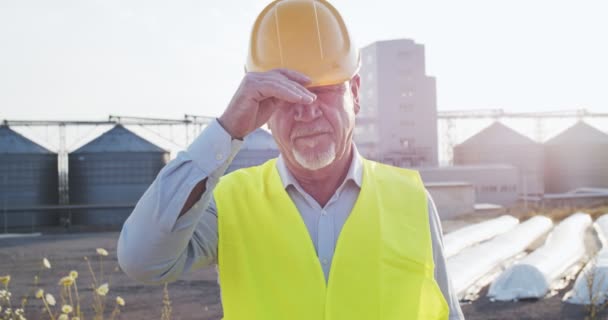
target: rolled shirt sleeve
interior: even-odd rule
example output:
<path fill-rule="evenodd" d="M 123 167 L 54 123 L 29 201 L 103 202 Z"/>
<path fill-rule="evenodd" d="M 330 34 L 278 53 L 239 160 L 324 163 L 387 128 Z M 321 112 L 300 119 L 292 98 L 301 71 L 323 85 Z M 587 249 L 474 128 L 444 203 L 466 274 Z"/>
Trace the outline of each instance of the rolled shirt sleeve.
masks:
<path fill-rule="evenodd" d="M 243 142 L 232 138 L 215 119 L 186 150 L 181 152 L 163 168 L 138 202 L 131 214 L 124 224 L 120 234 L 117 248 L 119 264 L 125 273 L 138 281 L 156 283 L 175 280 L 181 273 L 194 267 L 198 267 L 213 263 L 217 255 L 217 220 L 215 208 L 209 206 L 211 201 L 214 188 L 234 157 L 240 149 Z M 194 186 L 206 178 L 206 190 L 192 208 L 178 219 L 179 214 Z"/>

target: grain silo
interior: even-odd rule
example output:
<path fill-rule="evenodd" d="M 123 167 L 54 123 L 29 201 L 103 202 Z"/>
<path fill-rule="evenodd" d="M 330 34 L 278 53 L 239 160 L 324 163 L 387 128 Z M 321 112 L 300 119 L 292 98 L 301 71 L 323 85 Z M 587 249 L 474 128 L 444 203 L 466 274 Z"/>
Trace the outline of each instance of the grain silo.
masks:
<path fill-rule="evenodd" d="M 505 164 L 514 165 L 519 170 L 518 187 L 518 194 L 539 195 L 544 193 L 543 166 L 543 150 L 542 145 L 506 126 L 499 122 L 496 122 L 465 141 L 454 147 L 454 165 Z"/>
<path fill-rule="evenodd" d="M 5 125 L 0 125 L 0 211 L 2 215 L 0 222 L 1 230 L 12 229 L 33 229 L 38 226 L 59 225 L 58 212 L 50 210 L 40 210 L 41 207 L 58 205 L 58 159 L 56 154 L 26 138 Z"/>
<path fill-rule="evenodd" d="M 583 122 L 579 122 L 545 143 L 545 184 L 547 193 L 560 193 L 583 187 L 602 188 L 608 188 L 608 135 L 601 131 Z"/>
<path fill-rule="evenodd" d="M 278 148 L 271 134 L 263 129 L 259 128 L 254 131 L 245 137 L 243 145 L 240 151 L 235 157 L 225 173 L 227 173 L 239 169 L 259 165 L 270 159 L 277 157 L 279 154 Z"/>
<path fill-rule="evenodd" d="M 169 152 L 138 136 L 121 125 L 116 126 L 87 144 L 69 154 L 69 184 L 70 204 L 75 205 L 102 206 L 117 206 L 113 208 L 88 208 L 84 210 L 74 211 L 72 215 L 72 223 L 78 225 L 93 225 L 120 226 L 126 219 L 139 199 L 168 160 Z"/>

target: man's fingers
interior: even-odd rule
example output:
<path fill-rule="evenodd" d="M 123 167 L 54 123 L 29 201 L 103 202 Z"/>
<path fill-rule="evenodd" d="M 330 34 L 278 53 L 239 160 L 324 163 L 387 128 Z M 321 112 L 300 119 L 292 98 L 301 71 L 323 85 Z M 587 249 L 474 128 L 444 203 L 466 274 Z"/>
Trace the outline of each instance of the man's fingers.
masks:
<path fill-rule="evenodd" d="M 306 103 L 308 104 L 314 101 L 315 97 L 298 88 L 295 86 L 286 83 L 274 81 L 264 81 L 262 86 L 258 89 L 260 94 L 262 98 L 269 98 L 274 97 L 281 100 L 292 103 Z"/>
<path fill-rule="evenodd" d="M 296 82 L 292 81 L 288 81 L 288 84 L 297 88 L 298 90 L 306 95 L 310 96 L 313 100 L 313 101 L 316 100 L 317 96 L 305 87 L 302 85 Z"/>
<path fill-rule="evenodd" d="M 275 69 L 275 72 L 276 71 L 289 79 L 298 83 L 302 85 L 306 85 L 310 83 L 312 81 L 309 77 L 304 74 L 294 70 L 282 68 Z"/>
<path fill-rule="evenodd" d="M 303 86 L 296 82 L 288 80 L 282 80 L 284 81 L 280 81 L 280 83 L 290 88 L 294 91 L 299 93 L 301 96 L 305 97 L 309 97 L 312 99 L 307 103 L 312 103 L 317 98 L 315 94 L 311 92 Z"/>
<path fill-rule="evenodd" d="M 308 95 L 316 99 L 316 95 L 310 91 L 304 86 L 311 82 L 310 78 L 304 74 L 294 70 L 286 69 L 276 69 L 277 73 L 271 72 L 271 76 L 278 77 L 281 81 L 285 81 L 285 77 L 286 79 L 291 84 L 295 86 L 300 90 L 304 92 Z"/>
<path fill-rule="evenodd" d="M 280 82 L 290 87 L 295 87 L 294 91 L 300 92 L 300 95 L 305 96 L 310 96 L 314 100 L 316 99 L 316 95 L 307 89 L 304 85 L 309 83 L 312 81 L 306 75 L 294 70 L 286 69 L 275 69 L 268 72 L 264 72 L 256 73 L 253 76 L 259 80 L 257 81 L 275 81 Z"/>

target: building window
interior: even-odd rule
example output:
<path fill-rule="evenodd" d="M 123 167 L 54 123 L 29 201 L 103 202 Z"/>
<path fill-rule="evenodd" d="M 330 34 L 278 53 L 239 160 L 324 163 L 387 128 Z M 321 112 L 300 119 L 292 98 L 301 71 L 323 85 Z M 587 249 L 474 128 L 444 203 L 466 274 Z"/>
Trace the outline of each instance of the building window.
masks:
<path fill-rule="evenodd" d="M 501 192 L 516 192 L 516 186 L 514 185 L 502 185 L 500 189 Z"/>
<path fill-rule="evenodd" d="M 496 192 L 497 190 L 497 186 L 482 186 L 482 192 Z"/>
<path fill-rule="evenodd" d="M 414 108 L 413 104 L 409 103 L 400 103 L 399 107 L 401 111 L 412 111 Z"/>

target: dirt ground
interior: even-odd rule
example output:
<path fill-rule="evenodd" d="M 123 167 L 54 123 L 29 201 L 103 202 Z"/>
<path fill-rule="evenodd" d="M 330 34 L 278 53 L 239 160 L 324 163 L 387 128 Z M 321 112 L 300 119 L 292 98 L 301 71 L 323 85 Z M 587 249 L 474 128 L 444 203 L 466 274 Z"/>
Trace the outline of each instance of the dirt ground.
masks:
<path fill-rule="evenodd" d="M 108 310 L 114 307 L 114 299 L 118 295 L 126 299 L 126 304 L 121 313 L 120 319 L 160 319 L 163 291 L 161 286 L 140 284 L 130 279 L 120 271 L 111 272 L 111 278 L 107 275 L 109 270 L 117 267 L 116 254 L 117 232 L 105 232 L 103 233 L 66 233 L 46 234 L 36 237 L 28 237 L 0 239 L 0 275 L 10 274 L 12 278 L 10 287 L 13 294 L 13 303 L 20 300 L 19 297 L 31 289 L 34 276 L 40 272 L 41 286 L 58 297 L 57 281 L 71 270 L 77 270 L 79 274 L 78 283 L 84 305 L 90 306 L 92 294 L 91 289 L 86 287 L 92 282 L 84 256 L 92 257 L 93 267 L 97 271 L 100 265 L 94 249 L 100 247 L 107 249 L 111 254 L 105 258 L 104 271 L 104 282 L 110 280 Z M 535 301 L 511 302 L 491 302 L 485 297 L 486 287 L 482 290 L 480 298 L 471 303 L 462 303 L 462 309 L 467 319 L 584 319 L 585 311 L 584 307 L 562 303 L 563 294 L 570 289 L 571 285 L 553 297 Z M 215 267 L 210 267 L 196 271 L 169 285 L 169 291 L 172 304 L 172 319 L 195 319 L 199 320 L 221 319 L 222 313 L 216 276 Z M 28 319 L 49 319 L 41 311 L 42 306 L 39 300 L 33 299 L 29 304 Z M 53 266 L 50 270 L 41 270 L 42 257 L 47 257 Z M 448 231 L 462 225 L 462 223 L 447 223 L 444 228 Z M 89 320 L 92 314 L 90 308 L 85 308 Z M 604 312 L 603 318 L 608 314 Z"/>
<path fill-rule="evenodd" d="M 110 281 L 106 317 L 114 307 L 115 296 L 121 296 L 126 302 L 119 319 L 160 319 L 162 305 L 163 287 L 158 285 L 146 285 L 133 281 L 120 271 L 111 270 L 118 267 L 116 255 L 117 232 L 100 233 L 53 234 L 36 237 L 0 239 L 0 275 L 10 274 L 12 278 L 10 287 L 13 295 L 13 304 L 19 301 L 21 296 L 31 289 L 34 276 L 40 272 L 41 287 L 51 292 L 59 302 L 57 281 L 71 270 L 79 271 L 78 284 L 81 293 L 82 305 L 89 306 L 85 311 L 87 315 L 86 319 L 91 319 L 93 313 L 90 307 L 92 299 L 91 289 L 87 288 L 93 281 L 83 256 L 88 256 L 91 260 L 94 270 L 99 278 L 99 259 L 94 249 L 100 247 L 105 248 L 110 254 L 104 258 L 104 282 Z M 169 285 L 169 292 L 172 303 L 172 319 L 221 319 L 222 314 L 215 268 L 207 268 L 196 271 Z M 27 319 L 48 319 L 48 316 L 41 313 L 42 303 L 32 298 Z M 47 257 L 52 265 L 51 269 L 42 269 L 42 257 Z"/>

